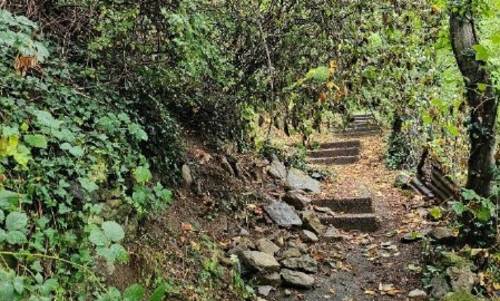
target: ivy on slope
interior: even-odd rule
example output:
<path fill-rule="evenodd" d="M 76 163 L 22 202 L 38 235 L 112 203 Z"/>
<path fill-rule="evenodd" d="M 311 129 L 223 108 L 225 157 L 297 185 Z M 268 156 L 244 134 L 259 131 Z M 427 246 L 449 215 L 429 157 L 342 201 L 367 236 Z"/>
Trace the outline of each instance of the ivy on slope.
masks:
<path fill-rule="evenodd" d="M 140 143 L 147 143 L 149 137 L 143 128 L 127 110 L 127 101 L 95 83 L 93 90 L 80 88 L 75 83 L 81 68 L 50 56 L 47 43 L 33 35 L 38 26 L 25 18 L 13 16 L 9 12 L 0 10 L 0 266 L 0 300 L 92 300 L 102 298 L 106 300 L 120 300 L 121 294 L 113 288 L 110 292 L 103 283 L 103 270 L 112 269 L 114 263 L 126 261 L 128 254 L 122 244 L 128 230 L 140 216 L 169 204 L 171 197 L 170 191 L 154 180 L 146 158 L 141 152 Z M 13 63 L 17 55 L 36 56 L 39 62 L 44 62 L 42 72 L 31 70 L 25 77 L 15 72 Z M 144 293 L 138 285 L 126 291 L 129 296 L 140 296 Z M 161 299 L 163 294 L 161 289 L 155 293 Z"/>

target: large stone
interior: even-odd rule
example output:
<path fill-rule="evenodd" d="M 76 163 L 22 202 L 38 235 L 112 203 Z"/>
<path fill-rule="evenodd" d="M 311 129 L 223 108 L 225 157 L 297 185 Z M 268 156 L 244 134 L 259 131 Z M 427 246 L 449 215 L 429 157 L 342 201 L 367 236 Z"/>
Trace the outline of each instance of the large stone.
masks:
<path fill-rule="evenodd" d="M 281 249 L 278 246 L 268 239 L 264 238 L 260 238 L 262 239 L 257 240 L 256 245 L 258 250 L 267 254 L 272 255 L 273 255 Z"/>
<path fill-rule="evenodd" d="M 296 226 L 302 226 L 302 221 L 296 212 L 294 208 L 287 204 L 283 202 L 272 201 L 271 204 L 264 206 L 264 209 L 271 219 L 278 225 L 283 227 Z"/>
<path fill-rule="evenodd" d="M 293 270 L 299 270 L 310 273 L 316 273 L 318 270 L 318 265 L 316 261 L 311 256 L 307 255 L 302 255 L 304 256 L 289 258 L 282 261 L 281 260 L 281 264 L 286 268 Z"/>
<path fill-rule="evenodd" d="M 263 252 L 255 251 L 243 251 L 240 256 L 243 264 L 251 269 L 261 272 L 267 272 L 265 273 L 273 272 L 279 270 L 280 265 L 274 257 L 274 256 L 267 254 Z"/>
<path fill-rule="evenodd" d="M 438 300 L 441 300 L 450 290 L 451 289 L 445 278 L 443 276 L 437 275 L 432 278 L 430 282 L 431 292 L 430 292 L 432 297 Z"/>
<path fill-rule="evenodd" d="M 291 286 L 300 288 L 309 289 L 313 287 L 315 280 L 312 276 L 309 275 L 302 272 L 295 271 L 287 269 L 282 269 L 281 273 L 284 283 Z"/>
<path fill-rule="evenodd" d="M 449 277 L 452 290 L 457 292 L 460 291 L 467 292 L 471 292 L 474 285 L 476 281 L 476 275 L 471 271 L 469 266 L 454 266 L 448 268 L 446 272 Z"/>
<path fill-rule="evenodd" d="M 312 231 L 318 235 L 322 235 L 325 230 L 325 226 L 323 225 L 318 217 L 314 211 L 304 211 L 302 215 L 304 226 L 307 229 Z"/>
<path fill-rule="evenodd" d="M 395 179 L 394 186 L 400 188 L 405 189 L 409 188 L 409 183 L 411 182 L 411 178 L 408 174 L 404 173 L 400 173 Z"/>
<path fill-rule="evenodd" d="M 285 180 L 287 176 L 287 170 L 284 164 L 278 159 L 276 155 L 273 154 L 272 159 L 272 161 L 268 169 L 268 173 L 275 178 L 282 180 Z"/>
<path fill-rule="evenodd" d="M 290 168 L 289 172 L 288 170 L 286 185 L 289 188 L 293 190 L 302 190 L 314 193 L 320 193 L 321 191 L 320 182 L 312 178 L 306 174 L 302 171 L 295 168 Z"/>
<path fill-rule="evenodd" d="M 303 210 L 308 206 L 311 204 L 311 199 L 305 196 L 304 196 L 302 191 L 294 190 L 286 193 L 286 194 L 283 198 L 284 201 L 298 210 Z"/>

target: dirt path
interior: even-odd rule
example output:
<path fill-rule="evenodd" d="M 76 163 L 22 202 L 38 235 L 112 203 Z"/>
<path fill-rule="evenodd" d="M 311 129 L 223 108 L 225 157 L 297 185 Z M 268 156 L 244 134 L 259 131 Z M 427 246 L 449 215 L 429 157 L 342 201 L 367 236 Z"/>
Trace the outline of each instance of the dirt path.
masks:
<path fill-rule="evenodd" d="M 369 192 L 374 200 L 375 213 L 381 218 L 381 229 L 371 234 L 347 232 L 344 240 L 340 242 L 324 243 L 314 246 L 312 252 L 323 263 L 321 273 L 317 274 L 317 289 L 303 292 L 283 291 L 276 300 L 336 300 L 341 301 L 358 300 L 407 300 L 407 292 L 421 287 L 420 278 L 421 247 L 419 242 L 404 244 L 399 241 L 403 235 L 422 226 L 423 220 L 416 210 L 419 198 L 401 191 L 393 186 L 397 173 L 386 168 L 383 161 L 384 145 L 380 137 L 361 138 L 362 144 L 361 160 L 354 164 L 322 167 L 335 174 L 333 180 L 324 185 L 323 196 L 353 197 Z"/>

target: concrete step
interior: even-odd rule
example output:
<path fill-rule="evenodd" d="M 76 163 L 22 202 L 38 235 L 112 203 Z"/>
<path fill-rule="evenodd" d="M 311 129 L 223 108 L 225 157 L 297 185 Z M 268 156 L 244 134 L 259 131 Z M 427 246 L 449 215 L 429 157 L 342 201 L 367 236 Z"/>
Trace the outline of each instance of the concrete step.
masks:
<path fill-rule="evenodd" d="M 336 156 L 359 156 L 360 152 L 360 148 L 358 147 L 351 147 L 347 148 L 340 148 L 326 149 L 322 149 L 310 151 L 307 153 L 308 157 L 313 158 L 338 157 Z"/>
<path fill-rule="evenodd" d="M 345 131 L 363 131 L 376 130 L 380 130 L 378 129 L 380 128 L 375 125 L 350 125 L 343 130 Z"/>
<path fill-rule="evenodd" d="M 312 204 L 321 207 L 326 207 L 330 208 L 333 212 L 350 213 L 373 213 L 372 198 L 368 197 L 361 198 L 354 198 L 332 199 L 325 199 L 313 200 Z"/>
<path fill-rule="evenodd" d="M 328 149 L 341 148 L 356 147 L 360 148 L 361 147 L 361 143 L 360 140 L 352 140 L 350 141 L 344 141 L 329 143 L 322 144 L 320 145 L 320 149 Z"/>
<path fill-rule="evenodd" d="M 332 216 L 333 215 L 321 215 L 320 219 L 322 223 L 332 225 L 339 229 L 348 230 L 358 230 L 364 232 L 373 232 L 379 229 L 381 225 L 381 221 L 375 214 L 371 213 L 364 213 L 360 214 L 340 214 Z"/>
<path fill-rule="evenodd" d="M 338 165 L 343 165 L 352 164 L 357 162 L 361 159 L 360 158 L 359 156 L 337 156 L 339 157 L 334 157 L 314 158 L 307 158 L 307 162 L 311 164 L 319 164 Z"/>

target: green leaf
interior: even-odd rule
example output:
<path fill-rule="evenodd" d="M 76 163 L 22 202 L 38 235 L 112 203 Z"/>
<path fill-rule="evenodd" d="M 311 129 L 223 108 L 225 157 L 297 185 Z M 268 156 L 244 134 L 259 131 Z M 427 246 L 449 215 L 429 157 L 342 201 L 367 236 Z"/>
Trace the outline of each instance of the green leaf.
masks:
<path fill-rule="evenodd" d="M 0 209 L 0 223 L 4 223 L 3 222 L 5 218 L 5 215 L 3 211 L 3 210 Z"/>
<path fill-rule="evenodd" d="M 24 138 L 25 142 L 29 145 L 33 147 L 39 148 L 43 148 L 43 149 L 47 148 L 47 140 L 46 136 L 38 134 L 33 134 L 35 135 L 25 135 Z"/>
<path fill-rule="evenodd" d="M 84 189 L 90 193 L 91 193 L 98 189 L 98 187 L 96 183 L 88 178 L 79 178 L 79 181 L 81 185 Z"/>
<path fill-rule="evenodd" d="M 469 201 L 474 200 L 479 198 L 475 191 L 467 189 L 463 189 L 462 194 L 463 199 L 467 201 Z"/>
<path fill-rule="evenodd" d="M 144 184 L 148 182 L 152 177 L 152 175 L 148 167 L 149 166 L 140 166 L 135 170 L 133 174 L 136 181 L 140 184 Z"/>
<path fill-rule="evenodd" d="M 438 220 L 442 218 L 442 212 L 441 208 L 436 206 L 430 209 L 429 208 L 429 213 L 434 220 Z"/>
<path fill-rule="evenodd" d="M 95 245 L 99 247 L 100 247 L 108 245 L 109 242 L 104 232 L 97 228 L 92 230 L 89 236 L 89 241 L 91 242 Z"/>
<path fill-rule="evenodd" d="M 167 286 L 164 284 L 166 283 L 161 283 L 153 292 L 151 296 L 150 297 L 149 301 L 163 301 L 165 297 L 167 290 Z"/>
<path fill-rule="evenodd" d="M 54 118 L 50 112 L 46 111 L 38 110 L 34 110 L 33 114 L 34 114 L 37 119 L 37 123 L 42 126 L 54 129 L 58 129 L 62 123 L 62 121 L 60 121 Z"/>
<path fill-rule="evenodd" d="M 486 62 L 490 57 L 489 50 L 485 47 L 482 45 L 478 44 L 471 47 L 475 50 L 476 54 L 476 60 L 482 61 Z"/>
<path fill-rule="evenodd" d="M 83 156 L 84 152 L 83 148 L 79 146 L 72 146 L 72 145 L 68 143 L 64 143 L 60 145 L 60 149 L 68 151 L 71 154 L 76 157 L 80 157 Z"/>
<path fill-rule="evenodd" d="M 6 300 L 4 301 L 11 300 L 16 300 L 15 296 L 14 295 L 14 288 L 10 281 L 6 280 L 1 280 L 0 283 L 0 300 Z"/>
<path fill-rule="evenodd" d="M 113 221 L 107 221 L 102 224 L 102 230 L 103 228 L 105 234 L 108 239 L 114 242 L 118 242 L 122 240 L 124 237 L 124 232 L 122 226 L 117 223 Z"/>
<path fill-rule="evenodd" d="M 17 212 L 12 212 L 7 216 L 5 224 L 7 230 L 10 231 L 20 230 L 21 231 L 25 231 L 28 229 L 26 229 L 28 222 L 28 218 L 26 214 L 25 213 Z"/>
<path fill-rule="evenodd" d="M 133 284 L 126 289 L 123 294 L 124 301 L 141 301 L 144 297 L 145 290 L 144 289 L 140 284 Z"/>
<path fill-rule="evenodd" d="M 459 202 L 455 202 L 452 204 L 452 208 L 456 215 L 460 216 L 465 212 L 466 208 L 463 203 Z"/>
<path fill-rule="evenodd" d="M 476 217 L 479 221 L 484 223 L 489 221 L 491 218 L 492 217 L 490 209 L 486 207 L 482 206 L 481 207 L 474 211 Z"/>
<path fill-rule="evenodd" d="M 22 277 L 16 276 L 13 281 L 13 286 L 15 290 L 18 294 L 22 294 L 24 290 L 24 281 Z"/>
<path fill-rule="evenodd" d="M 148 140 L 148 136 L 146 132 L 143 130 L 141 126 L 135 123 L 131 123 L 128 127 L 128 130 L 131 135 L 138 140 L 142 141 L 146 141 Z"/>
<path fill-rule="evenodd" d="M 27 240 L 26 236 L 23 232 L 19 231 L 15 230 L 17 231 L 11 231 L 7 232 L 7 234 L 6 239 L 9 244 L 23 244 L 27 242 Z"/>
<path fill-rule="evenodd" d="M 8 209 L 11 207 L 15 207 L 19 203 L 21 196 L 21 194 L 11 191 L 3 189 L 0 189 L 0 208 L 4 209 Z"/>
<path fill-rule="evenodd" d="M 31 159 L 31 153 L 29 149 L 26 146 L 22 145 L 18 145 L 17 150 L 18 151 L 14 153 L 13 156 L 16 162 L 22 166 L 27 166 L 27 164 Z"/>
<path fill-rule="evenodd" d="M 122 245 L 118 244 L 114 244 L 109 247 L 101 247 L 97 249 L 97 253 L 101 256 L 105 258 L 107 262 L 112 264 L 113 263 L 117 262 L 122 263 L 126 262 L 128 259 L 128 253 Z"/>

